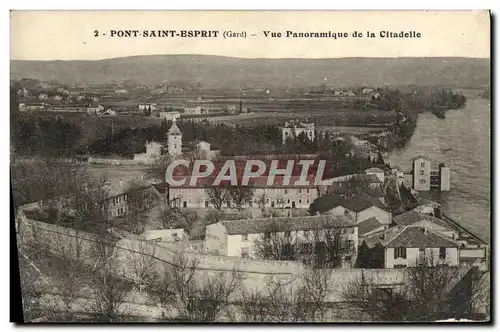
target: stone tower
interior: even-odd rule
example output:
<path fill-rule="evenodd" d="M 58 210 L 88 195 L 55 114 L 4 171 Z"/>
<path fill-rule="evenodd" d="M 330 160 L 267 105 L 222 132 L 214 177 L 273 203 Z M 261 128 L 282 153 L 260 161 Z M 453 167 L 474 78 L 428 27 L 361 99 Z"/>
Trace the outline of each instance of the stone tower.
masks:
<path fill-rule="evenodd" d="M 420 191 L 430 191 L 430 180 L 431 176 L 430 161 L 427 157 L 421 156 L 417 156 L 412 159 L 413 189 Z"/>
<path fill-rule="evenodd" d="M 176 124 L 176 121 L 174 120 L 172 125 L 168 132 L 168 154 L 171 156 L 177 156 L 181 154 L 182 154 L 182 134 Z"/>

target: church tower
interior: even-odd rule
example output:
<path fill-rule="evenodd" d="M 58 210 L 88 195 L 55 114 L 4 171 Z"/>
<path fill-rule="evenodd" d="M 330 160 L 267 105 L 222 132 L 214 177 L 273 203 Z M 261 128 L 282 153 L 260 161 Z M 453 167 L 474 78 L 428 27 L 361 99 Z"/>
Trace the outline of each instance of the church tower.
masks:
<path fill-rule="evenodd" d="M 176 124 L 176 121 L 174 120 L 172 125 L 168 132 L 168 154 L 171 156 L 177 156 L 181 154 L 182 154 L 182 134 Z"/>

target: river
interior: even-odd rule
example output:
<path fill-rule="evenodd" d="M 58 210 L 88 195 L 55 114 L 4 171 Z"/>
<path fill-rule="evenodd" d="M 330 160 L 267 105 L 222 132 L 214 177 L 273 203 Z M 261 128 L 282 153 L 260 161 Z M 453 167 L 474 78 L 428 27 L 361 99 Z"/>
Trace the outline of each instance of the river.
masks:
<path fill-rule="evenodd" d="M 410 141 L 404 148 L 392 151 L 387 158 L 392 166 L 399 166 L 406 170 L 410 170 L 411 164 L 410 159 L 417 155 L 425 155 L 431 159 L 431 167 L 436 169 L 440 161 L 451 167 L 451 191 L 446 193 L 435 192 L 430 194 L 430 199 L 440 202 L 443 206 L 443 211 L 465 227 L 485 240 L 490 242 L 490 108 L 488 100 L 475 97 L 469 97 L 464 109 L 446 111 L 446 119 L 441 120 L 431 113 L 420 113 L 416 128 Z"/>

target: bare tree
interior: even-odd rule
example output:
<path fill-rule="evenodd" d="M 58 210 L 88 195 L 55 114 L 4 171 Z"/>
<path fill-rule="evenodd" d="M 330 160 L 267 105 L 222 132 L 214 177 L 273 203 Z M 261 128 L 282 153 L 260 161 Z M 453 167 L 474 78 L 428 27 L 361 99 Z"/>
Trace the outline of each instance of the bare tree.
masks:
<path fill-rule="evenodd" d="M 179 228 L 183 226 L 183 224 L 181 220 L 179 220 L 181 217 L 179 213 L 172 210 L 172 209 L 169 208 L 165 209 L 160 217 L 160 221 L 162 225 L 165 229 L 172 229 Z"/>
<path fill-rule="evenodd" d="M 327 312 L 328 308 L 326 304 L 332 278 L 332 271 L 329 269 L 320 269 L 312 268 L 303 273 L 301 278 L 301 282 L 298 288 L 297 292 L 300 303 L 305 305 L 304 306 L 303 314 L 308 321 L 319 322 L 325 321 L 325 316 Z"/>
<path fill-rule="evenodd" d="M 269 278 L 266 284 L 266 291 L 244 291 L 242 295 L 242 301 L 239 302 L 239 310 L 243 321 L 248 322 L 289 322 L 306 321 L 304 306 L 307 303 L 303 303 L 297 293 L 295 293 L 288 283 L 284 283 L 277 279 Z"/>
<path fill-rule="evenodd" d="M 291 234 L 278 231 L 277 225 L 270 225 L 269 231 L 259 236 L 254 243 L 254 248 L 255 256 L 260 259 L 273 260 L 297 260 L 296 243 L 296 239 L 291 237 Z"/>
<path fill-rule="evenodd" d="M 461 279 L 458 267 L 441 265 L 429 265 L 425 264 L 422 266 L 407 268 L 405 272 L 405 284 L 399 287 L 387 288 L 382 285 L 379 286 L 377 280 L 363 275 L 359 278 L 351 282 L 343 288 L 342 295 L 344 301 L 348 302 L 352 310 L 375 321 L 435 321 L 440 319 L 457 318 L 463 318 L 464 306 L 464 298 L 456 302 L 456 295 L 453 291 L 454 286 Z"/>
<path fill-rule="evenodd" d="M 254 190 L 249 186 L 229 186 L 228 189 L 228 193 L 225 197 L 226 202 L 229 207 L 234 205 L 237 209 L 241 209 L 245 205 L 249 203 L 252 199 L 253 194 Z"/>
<path fill-rule="evenodd" d="M 140 293 L 142 293 L 143 289 L 151 285 L 157 278 L 157 267 L 155 255 L 156 251 L 156 246 L 140 241 L 133 246 L 133 250 L 136 251 L 130 258 L 127 263 L 129 273 L 128 275 L 132 280 L 133 284 L 138 288 Z"/>
<path fill-rule="evenodd" d="M 125 306 L 125 298 L 132 288 L 132 285 L 128 282 L 115 277 L 113 272 L 114 268 L 112 264 L 108 263 L 105 267 L 94 274 L 93 279 L 93 284 L 90 290 L 88 308 L 96 317 L 96 321 L 117 322 L 122 320 L 129 315 L 128 310 Z"/>
<path fill-rule="evenodd" d="M 240 280 L 234 270 L 230 276 L 226 273 L 218 273 L 210 277 L 206 277 L 200 278 L 196 271 L 199 263 L 197 259 L 193 258 L 189 258 L 179 253 L 174 259 L 173 265 L 167 268 L 164 274 L 160 279 L 155 289 L 155 293 L 163 309 L 163 318 L 168 320 L 203 322 L 215 321 L 222 316 L 232 301 L 232 298 L 241 285 Z"/>
<path fill-rule="evenodd" d="M 222 208 L 224 203 L 226 203 L 228 198 L 229 192 L 228 188 L 224 186 L 209 186 L 207 187 L 206 188 L 206 192 L 211 202 L 216 210 L 220 211 Z"/>
<path fill-rule="evenodd" d="M 147 222 L 147 217 L 144 212 L 157 204 L 160 199 L 154 194 L 152 187 L 147 185 L 140 181 L 134 180 L 128 184 L 128 188 L 126 191 L 126 200 L 127 212 L 123 219 L 124 223 L 128 230 L 136 234 L 140 234 L 144 232 Z"/>
<path fill-rule="evenodd" d="M 162 182 L 165 181 L 166 171 L 171 162 L 172 162 L 172 158 L 168 155 L 162 155 L 156 159 L 155 160 L 148 168 L 147 173 L 150 177 Z"/>

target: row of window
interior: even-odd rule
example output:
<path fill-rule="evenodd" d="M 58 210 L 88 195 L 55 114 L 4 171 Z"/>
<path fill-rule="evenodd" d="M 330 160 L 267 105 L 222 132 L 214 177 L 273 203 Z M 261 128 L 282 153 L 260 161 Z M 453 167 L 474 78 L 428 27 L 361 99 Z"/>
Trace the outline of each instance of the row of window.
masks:
<path fill-rule="evenodd" d="M 294 188 L 289 189 L 287 188 L 282 189 L 276 188 L 263 188 L 263 191 L 267 193 L 279 193 L 284 192 L 284 194 L 293 194 L 291 193 L 300 194 L 305 193 L 309 194 L 311 189 L 307 188 L 303 188 L 305 189 L 299 188 L 298 189 Z M 205 192 L 205 188 L 191 188 L 181 189 L 177 188 L 179 189 L 173 189 L 172 194 L 176 193 L 180 195 L 181 191 L 186 190 L 188 194 L 195 193 L 203 193 Z"/>
<path fill-rule="evenodd" d="M 117 204 L 121 202 L 123 198 L 124 203 L 125 202 L 127 202 L 128 198 L 128 194 L 126 194 L 122 195 L 113 197 L 113 199 L 112 199 L 114 204 Z"/>
<path fill-rule="evenodd" d="M 406 259 L 407 257 L 407 248 L 403 247 L 396 247 L 398 248 L 394 248 L 394 259 L 401 258 Z M 446 259 L 446 248 L 444 247 L 440 247 L 439 250 L 439 258 L 442 259 Z M 420 248 L 419 251 L 423 253 L 425 252 L 425 248 Z"/>

